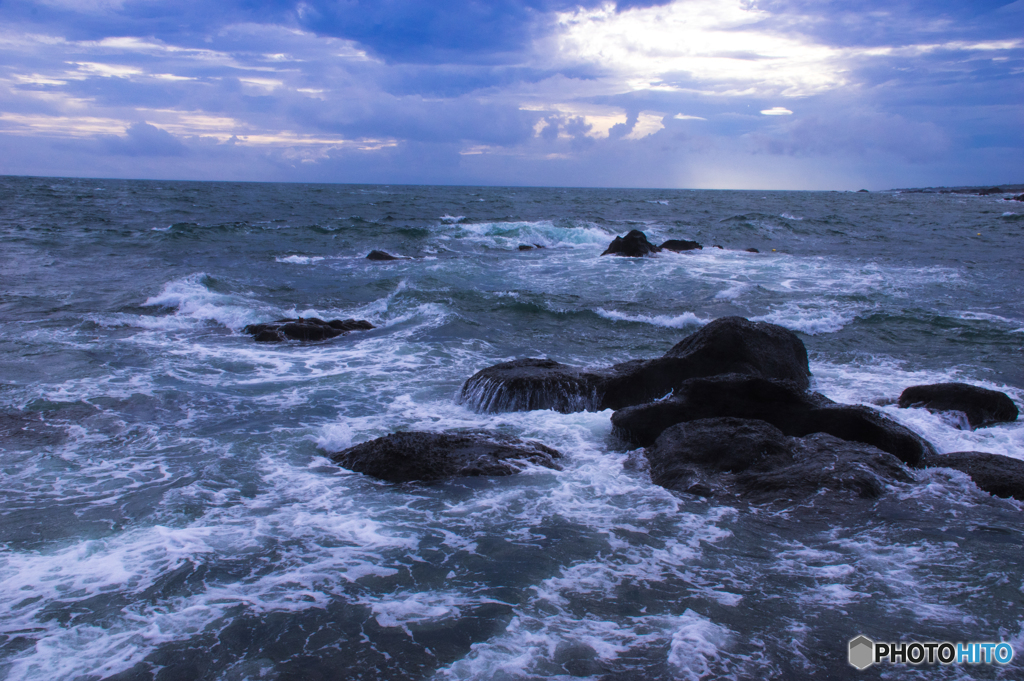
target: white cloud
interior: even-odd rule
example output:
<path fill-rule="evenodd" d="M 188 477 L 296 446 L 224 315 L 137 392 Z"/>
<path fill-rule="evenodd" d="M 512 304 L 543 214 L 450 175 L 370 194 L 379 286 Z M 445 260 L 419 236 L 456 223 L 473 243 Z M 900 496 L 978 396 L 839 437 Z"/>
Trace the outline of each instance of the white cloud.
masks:
<path fill-rule="evenodd" d="M 624 137 L 624 139 L 633 140 L 638 140 L 651 135 L 659 131 L 664 128 L 663 122 L 664 114 L 649 112 L 640 113 L 637 121 L 630 133 Z"/>
<path fill-rule="evenodd" d="M 602 8 L 561 14 L 559 18 L 561 32 L 557 40 L 557 56 L 562 62 L 598 65 L 607 73 L 606 80 L 610 90 L 621 92 L 644 90 L 681 90 L 682 80 L 694 80 L 707 92 L 734 90 L 737 86 L 751 88 L 760 94 L 808 95 L 836 88 L 847 83 L 841 63 L 842 51 L 795 35 L 785 36 L 770 32 L 758 24 L 769 15 L 746 2 L 714 0 L 689 0 L 662 7 L 641 8 L 618 12 L 610 4 Z"/>
<path fill-rule="evenodd" d="M 761 114 L 771 116 L 777 116 L 790 115 L 794 113 L 792 111 L 783 107 L 777 107 L 779 106 L 768 109 L 759 111 Z"/>
<path fill-rule="evenodd" d="M 628 120 L 626 112 L 622 109 L 617 107 L 584 103 L 536 103 L 520 106 L 521 110 L 555 113 L 570 118 L 582 118 L 585 124 L 591 126 L 587 136 L 597 139 L 607 138 L 612 127 L 618 124 L 625 124 Z M 535 134 L 539 135 L 546 125 L 534 128 Z"/>
<path fill-rule="evenodd" d="M 697 120 L 706 121 L 707 119 L 703 117 L 683 114 L 678 112 L 673 118 L 679 120 Z"/>

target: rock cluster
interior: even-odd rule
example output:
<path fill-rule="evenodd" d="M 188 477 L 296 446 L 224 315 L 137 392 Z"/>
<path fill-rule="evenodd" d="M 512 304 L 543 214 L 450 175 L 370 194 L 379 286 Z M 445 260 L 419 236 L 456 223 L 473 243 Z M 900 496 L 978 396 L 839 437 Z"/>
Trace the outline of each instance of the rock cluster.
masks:
<path fill-rule="evenodd" d="M 605 368 L 582 369 L 547 359 L 521 359 L 482 369 L 464 383 L 460 401 L 480 411 L 495 412 L 549 409 L 563 412 L 612 409 L 613 434 L 630 445 L 644 447 L 643 456 L 655 483 L 680 491 L 704 495 L 736 495 L 753 500 L 792 500 L 824 492 L 862 497 L 877 497 L 888 484 L 913 481 L 910 468 L 962 465 L 958 457 L 937 454 L 935 448 L 915 432 L 869 406 L 840 404 L 810 390 L 806 348 L 795 334 L 779 326 L 729 316 L 710 323 L 657 358 L 631 361 Z M 962 411 L 973 426 L 1017 418 L 1016 405 L 1004 394 L 961 384 L 909 387 L 900 398 L 900 405 Z M 1009 465 L 998 459 L 967 457 L 985 489 L 1007 492 L 985 479 L 988 470 L 1022 471 L 1019 479 L 1009 474 L 1007 486 L 1024 494 L 1024 463 Z"/>
<path fill-rule="evenodd" d="M 810 390 L 807 350 L 796 335 L 780 326 L 729 316 L 709 323 L 658 358 L 635 360 L 604 368 L 582 369 L 547 359 L 530 358 L 501 363 L 475 373 L 463 386 L 459 400 L 482 412 L 501 412 L 546 409 L 564 412 L 612 409 L 613 436 L 631 445 L 643 447 L 642 456 L 630 455 L 634 464 L 649 470 L 653 482 L 671 490 L 703 496 L 741 498 L 756 502 L 798 501 L 822 494 L 849 499 L 879 497 L 890 484 L 914 482 L 912 468 L 947 467 L 965 471 L 985 491 L 1024 500 L 1024 462 L 974 451 L 939 455 L 933 446 L 911 430 L 868 406 L 840 404 Z M 458 476 L 511 475 L 532 464 L 558 469 L 558 452 L 539 443 L 482 434 L 411 433 L 397 433 L 346 449 L 332 457 L 342 466 L 391 482 L 434 481 Z M 1017 407 L 1002 393 L 962 384 L 909 387 L 900 397 L 899 406 L 961 411 L 972 427 L 1016 419 Z"/>
<path fill-rule="evenodd" d="M 655 254 L 663 250 L 678 252 L 703 249 L 702 245 L 696 241 L 672 239 L 666 241 L 659 246 L 652 244 L 648 239 L 645 233 L 639 230 L 631 230 L 625 237 L 618 236 L 610 243 L 608 247 L 601 255 L 613 255 L 629 257 L 642 257 Z"/>
<path fill-rule="evenodd" d="M 788 380 L 803 390 L 809 385 L 809 371 L 806 350 L 799 338 L 782 327 L 762 322 L 752 322 L 740 317 L 727 317 L 712 322 L 680 342 L 661 357 L 647 360 L 635 360 L 599 369 L 579 369 L 547 359 L 531 358 L 502 363 L 481 370 L 466 381 L 460 395 L 460 401 L 484 412 L 522 411 L 536 409 L 550 409 L 562 412 L 589 410 L 618 409 L 659 399 L 679 388 L 689 378 L 732 373 Z"/>

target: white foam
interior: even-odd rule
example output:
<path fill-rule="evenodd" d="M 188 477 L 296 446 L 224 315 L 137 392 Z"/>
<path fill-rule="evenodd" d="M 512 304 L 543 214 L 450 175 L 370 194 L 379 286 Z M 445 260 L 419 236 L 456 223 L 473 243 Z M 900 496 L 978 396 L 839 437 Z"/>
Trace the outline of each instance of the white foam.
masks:
<path fill-rule="evenodd" d="M 222 294 L 211 291 L 205 283 L 208 277 L 205 273 L 197 273 L 165 284 L 159 293 L 146 299 L 142 306 L 155 307 L 175 308 L 175 317 L 200 321 L 215 321 L 233 330 L 239 330 L 247 324 L 257 321 L 256 303 L 242 296 Z"/>
<path fill-rule="evenodd" d="M 328 452 L 337 452 L 351 447 L 353 434 L 351 429 L 346 423 L 336 423 L 323 426 L 320 436 L 315 439 L 318 447 Z"/>
<path fill-rule="evenodd" d="M 672 634 L 671 644 L 668 661 L 677 671 L 678 677 L 692 681 L 698 681 L 712 674 L 712 662 L 718 660 L 720 650 L 728 644 L 731 632 L 725 627 L 718 625 L 688 609 L 677 620 L 675 630 Z"/>
<path fill-rule="evenodd" d="M 602 308 L 595 308 L 595 313 L 602 317 L 610 320 L 649 324 L 669 328 L 683 328 L 706 325 L 710 320 L 701 319 L 690 311 L 678 316 L 659 315 L 630 315 L 616 311 Z"/>
<path fill-rule="evenodd" d="M 465 216 L 452 216 L 447 214 L 439 218 L 442 223 L 449 224 L 455 224 L 461 222 L 465 220 Z"/>
<path fill-rule="evenodd" d="M 737 299 L 745 293 L 755 288 L 753 284 L 746 282 L 734 282 L 725 289 L 715 294 L 714 298 L 720 300 L 733 300 Z"/>
<path fill-rule="evenodd" d="M 276 262 L 296 264 L 312 264 L 324 260 L 326 257 L 318 256 L 306 256 L 293 255 L 284 257 L 279 256 L 276 258 Z"/>
<path fill-rule="evenodd" d="M 762 321 L 772 323 L 794 331 L 798 331 L 811 335 L 837 332 L 856 318 L 866 307 L 862 305 L 843 305 L 838 303 L 824 304 L 817 302 L 793 302 L 774 307 L 770 312 L 764 315 L 749 317 L 753 321 Z"/>
<path fill-rule="evenodd" d="M 1010 396 L 1019 406 L 1024 403 L 1024 390 L 963 375 L 963 368 L 953 367 L 947 370 L 907 370 L 902 362 L 886 356 L 872 356 L 841 364 L 822 362 L 812 362 L 813 388 L 838 402 L 868 405 L 910 428 L 935 445 L 940 452 L 967 451 L 980 451 L 1004 455 L 1024 460 L 1024 422 L 1019 421 L 980 428 L 974 431 L 959 429 L 956 422 L 941 414 L 918 408 L 901 409 L 894 403 L 903 390 L 910 386 L 952 382 L 964 382 L 1003 392 Z"/>
<path fill-rule="evenodd" d="M 551 220 L 537 222 L 504 222 L 459 224 L 451 236 L 460 239 L 479 242 L 495 247 L 510 250 L 517 249 L 521 243 L 538 244 L 546 248 L 569 247 L 585 247 L 589 248 L 606 247 L 614 235 L 590 223 L 568 227 L 555 225 Z"/>

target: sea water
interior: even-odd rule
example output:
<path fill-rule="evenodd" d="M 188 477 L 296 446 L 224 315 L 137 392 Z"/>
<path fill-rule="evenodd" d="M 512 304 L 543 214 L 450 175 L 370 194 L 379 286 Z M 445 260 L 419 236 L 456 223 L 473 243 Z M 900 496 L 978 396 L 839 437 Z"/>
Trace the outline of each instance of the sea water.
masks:
<path fill-rule="evenodd" d="M 654 485 L 611 433 L 610 412 L 477 414 L 456 400 L 464 380 L 485 366 L 521 357 L 545 357 L 586 368 L 659 355 L 710 320 L 734 314 L 796 331 L 810 352 L 813 389 L 839 402 L 870 405 L 929 439 L 941 451 L 985 451 L 1024 459 L 1024 423 L 968 430 L 947 416 L 892 404 L 909 385 L 958 380 L 1006 392 L 1020 405 L 1024 396 L 1024 204 L 988 197 L 935 194 L 501 188 L 208 183 L 0 177 L 0 677 L 16 681 L 60 679 L 502 679 L 899 678 L 916 671 L 941 679 L 1010 678 L 1024 674 L 1024 507 L 983 493 L 964 474 L 946 469 L 916 471 L 916 483 L 891 487 L 881 499 L 837 506 L 824 496 L 793 504 L 755 506 L 674 493 Z M 531 469 L 517 476 L 395 486 L 332 464 L 329 453 L 399 430 L 484 431 L 535 439 L 563 452 L 564 470 Z M 1009 666 L 875 666 L 858 673 L 847 663 L 847 643 L 860 633 L 878 641 L 1009 641 L 1018 653 Z M 246 324 L 293 316 L 368 319 L 377 328 L 318 343 L 259 344 L 241 331 Z M 637 259 L 599 256 L 613 237 L 640 228 L 655 244 L 670 238 L 697 239 L 704 250 Z M 408 258 L 388 263 L 365 260 L 372 248 Z"/>

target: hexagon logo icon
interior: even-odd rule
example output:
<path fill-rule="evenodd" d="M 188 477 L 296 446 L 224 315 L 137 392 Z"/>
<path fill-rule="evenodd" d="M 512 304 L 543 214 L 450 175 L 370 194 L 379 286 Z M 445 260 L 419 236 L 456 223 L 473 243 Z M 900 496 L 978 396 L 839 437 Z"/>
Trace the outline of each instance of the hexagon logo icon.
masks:
<path fill-rule="evenodd" d="M 865 636 L 861 635 L 849 641 L 849 663 L 859 670 L 863 670 L 873 663 L 874 653 L 874 642 Z"/>

